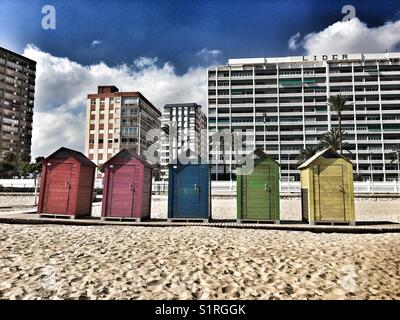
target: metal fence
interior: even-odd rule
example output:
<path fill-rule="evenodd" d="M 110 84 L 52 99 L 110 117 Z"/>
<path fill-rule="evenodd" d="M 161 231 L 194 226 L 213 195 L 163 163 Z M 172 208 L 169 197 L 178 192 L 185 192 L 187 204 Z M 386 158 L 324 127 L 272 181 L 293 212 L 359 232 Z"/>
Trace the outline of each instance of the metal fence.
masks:
<path fill-rule="evenodd" d="M 378 194 L 387 193 L 391 194 L 396 193 L 400 193 L 400 183 L 396 181 L 386 182 L 378 182 L 368 181 L 362 182 L 356 181 L 354 184 L 354 189 L 356 194 L 365 193 Z M 211 185 L 212 195 L 232 195 L 236 194 L 236 181 L 212 181 Z M 21 188 L 34 188 L 34 179 L 0 179 L 0 186 L 4 187 Z M 296 181 L 282 181 L 280 184 L 280 191 L 283 193 L 300 193 L 300 182 Z M 153 194 L 167 194 L 168 190 L 168 182 L 153 181 Z M 95 188 L 103 188 L 103 183 L 101 179 L 95 179 Z"/>

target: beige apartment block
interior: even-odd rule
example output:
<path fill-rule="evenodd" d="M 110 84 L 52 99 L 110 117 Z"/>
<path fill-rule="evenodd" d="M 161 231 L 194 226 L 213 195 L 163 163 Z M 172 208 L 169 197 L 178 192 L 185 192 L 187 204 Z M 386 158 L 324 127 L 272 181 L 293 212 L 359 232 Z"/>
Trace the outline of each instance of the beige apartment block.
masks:
<path fill-rule="evenodd" d="M 114 155 L 124 148 L 128 149 L 146 158 L 145 150 L 153 143 L 152 139 L 146 138 L 154 136 L 151 130 L 155 129 L 160 130 L 161 122 L 161 112 L 148 100 L 139 92 L 120 92 L 116 86 L 99 86 L 97 94 L 88 94 L 87 99 L 86 127 L 85 146 L 85 154 L 94 162 L 98 165 L 101 165 Z"/>

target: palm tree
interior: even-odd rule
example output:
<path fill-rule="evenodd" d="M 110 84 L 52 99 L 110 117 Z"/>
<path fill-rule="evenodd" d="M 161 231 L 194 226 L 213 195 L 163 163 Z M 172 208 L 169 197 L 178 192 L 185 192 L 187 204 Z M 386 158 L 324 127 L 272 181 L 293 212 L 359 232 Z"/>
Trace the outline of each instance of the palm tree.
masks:
<path fill-rule="evenodd" d="M 161 129 L 169 139 L 171 139 L 170 134 L 175 134 L 176 142 L 175 155 L 173 155 L 171 153 L 173 150 L 172 145 L 172 141 L 169 141 L 170 152 L 170 160 L 172 160 L 174 156 L 176 157 L 176 162 L 178 158 L 178 127 L 177 123 L 171 123 L 171 126 L 167 124 L 163 125 L 161 128 Z"/>
<path fill-rule="evenodd" d="M 307 147 L 304 149 L 300 150 L 300 154 L 298 155 L 296 159 L 298 160 L 297 165 L 298 166 L 302 164 L 312 157 L 320 150 L 319 147 L 320 146 L 314 146 L 312 147 Z"/>
<path fill-rule="evenodd" d="M 320 137 L 320 145 L 319 143 L 320 149 L 330 147 L 336 151 L 340 149 L 341 150 L 346 150 L 351 153 L 350 151 L 351 147 L 349 143 L 343 143 L 342 140 L 346 133 L 344 130 L 340 131 L 339 128 L 331 128 L 331 129 Z"/>
<path fill-rule="evenodd" d="M 400 145 L 396 145 L 393 149 L 391 155 L 391 164 L 395 162 L 397 163 L 398 177 L 398 183 L 400 180 Z"/>
<path fill-rule="evenodd" d="M 169 125 L 163 125 L 161 128 L 162 131 L 167 135 L 169 135 Z"/>
<path fill-rule="evenodd" d="M 226 165 L 226 161 L 225 144 L 225 137 L 223 136 L 221 136 L 221 140 L 220 147 L 222 151 L 223 157 L 223 173 L 224 179 L 225 179 L 227 171 Z"/>
<path fill-rule="evenodd" d="M 328 105 L 331 109 L 332 110 L 336 112 L 338 119 L 339 139 L 339 144 L 340 154 L 342 154 L 342 127 L 341 123 L 342 119 L 342 111 L 345 109 L 347 101 L 347 97 L 343 96 L 340 94 L 335 96 L 331 96 L 328 100 Z"/>
<path fill-rule="evenodd" d="M 13 164 L 15 165 L 18 161 L 18 159 L 17 155 L 13 152 L 11 151 L 7 151 L 3 156 L 3 160 L 4 162 L 9 164 Z"/>
<path fill-rule="evenodd" d="M 6 176 L 11 176 L 15 174 L 17 169 L 18 163 L 18 158 L 16 154 L 13 152 L 9 151 L 5 153 L 4 153 L 0 162 L 0 173 Z"/>

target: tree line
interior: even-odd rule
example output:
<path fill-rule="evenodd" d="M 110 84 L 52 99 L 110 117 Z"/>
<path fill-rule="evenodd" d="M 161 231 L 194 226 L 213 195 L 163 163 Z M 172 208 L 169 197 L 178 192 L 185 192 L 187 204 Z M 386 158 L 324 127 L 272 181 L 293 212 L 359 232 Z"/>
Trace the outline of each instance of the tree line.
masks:
<path fill-rule="evenodd" d="M 41 174 L 42 166 L 42 161 L 45 159 L 42 156 L 36 157 L 32 163 L 29 156 L 23 154 L 18 156 L 18 155 L 11 151 L 8 151 L 3 154 L 0 159 L 0 178 L 24 177 L 32 175 L 36 176 Z"/>
<path fill-rule="evenodd" d="M 344 150 L 351 154 L 351 145 L 344 141 L 347 134 L 346 131 L 342 130 L 342 113 L 347 107 L 349 105 L 347 97 L 340 95 L 332 96 L 328 99 L 328 105 L 332 111 L 336 113 L 338 120 L 338 127 L 331 128 L 329 131 L 321 135 L 319 143 L 315 146 L 306 148 L 301 150 L 299 156 L 297 157 L 298 165 L 302 164 L 313 156 L 319 151 L 328 147 L 330 147 L 342 155 Z M 390 158 L 392 163 L 397 163 L 398 167 L 400 164 L 400 145 L 396 145 L 393 149 Z"/>

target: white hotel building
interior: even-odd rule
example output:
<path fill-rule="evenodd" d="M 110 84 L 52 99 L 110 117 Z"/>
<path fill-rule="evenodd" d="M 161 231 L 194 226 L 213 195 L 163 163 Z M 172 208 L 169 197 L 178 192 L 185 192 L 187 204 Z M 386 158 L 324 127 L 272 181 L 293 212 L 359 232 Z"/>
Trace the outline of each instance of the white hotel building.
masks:
<path fill-rule="evenodd" d="M 393 146 L 400 143 L 400 53 L 385 53 L 381 54 L 348 54 L 245 59 L 230 59 L 227 65 L 210 68 L 208 72 L 208 125 L 209 135 L 219 130 L 251 130 L 249 138 L 253 148 L 260 147 L 281 163 L 281 179 L 299 180 L 299 173 L 296 168 L 296 158 L 301 149 L 318 144 L 320 135 L 339 124 L 334 112 L 327 107 L 327 100 L 330 96 L 340 94 L 347 96 L 349 100 L 348 107 L 342 114 L 342 125 L 347 134 L 344 140 L 351 145 L 350 156 L 354 164 L 354 172 L 359 174 L 359 180 L 390 181 L 398 178 L 397 164 L 390 164 L 390 156 Z M 212 167 L 213 180 L 228 180 L 234 176 L 235 168 L 233 156 L 234 151 L 228 152 L 210 151 L 209 157 Z"/>

